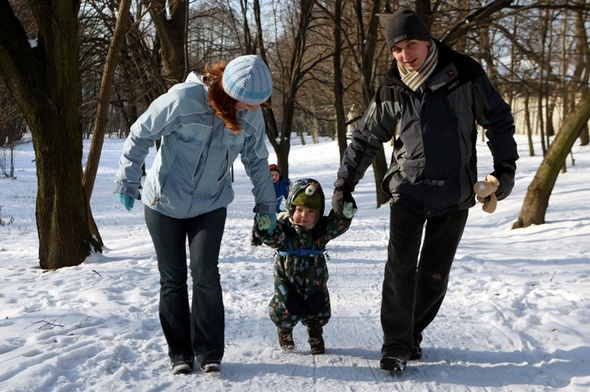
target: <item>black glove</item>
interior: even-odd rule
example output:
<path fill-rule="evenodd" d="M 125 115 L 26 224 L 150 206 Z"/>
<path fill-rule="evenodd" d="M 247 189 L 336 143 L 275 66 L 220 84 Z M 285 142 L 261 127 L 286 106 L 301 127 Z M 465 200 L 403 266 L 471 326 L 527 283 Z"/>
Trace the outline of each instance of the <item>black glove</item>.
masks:
<path fill-rule="evenodd" d="M 506 161 L 494 164 L 494 171 L 490 174 L 499 180 L 499 186 L 495 193 L 498 200 L 502 200 L 509 196 L 514 186 L 514 179 L 516 167 L 515 160 Z"/>
<path fill-rule="evenodd" d="M 352 211 L 352 216 L 356 212 L 357 206 L 355 201 L 351 193 L 353 189 L 351 185 L 345 182 L 337 181 L 335 184 L 336 186 L 333 193 L 332 202 L 332 208 L 335 214 L 342 218 L 348 219 L 352 218 L 350 211 Z M 350 205 L 353 205 L 351 210 Z"/>

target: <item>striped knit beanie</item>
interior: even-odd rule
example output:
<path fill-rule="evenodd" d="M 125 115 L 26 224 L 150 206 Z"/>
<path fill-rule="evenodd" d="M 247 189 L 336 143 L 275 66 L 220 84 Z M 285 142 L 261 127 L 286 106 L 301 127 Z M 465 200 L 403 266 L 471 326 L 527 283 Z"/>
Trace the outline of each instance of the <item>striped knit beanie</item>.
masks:
<path fill-rule="evenodd" d="M 266 101 L 271 95 L 273 88 L 272 80 L 269 69 L 261 58 L 255 55 L 244 55 L 236 58 L 228 63 L 224 71 L 222 81 L 224 91 L 231 97 L 241 102 L 251 105 L 258 105 Z"/>

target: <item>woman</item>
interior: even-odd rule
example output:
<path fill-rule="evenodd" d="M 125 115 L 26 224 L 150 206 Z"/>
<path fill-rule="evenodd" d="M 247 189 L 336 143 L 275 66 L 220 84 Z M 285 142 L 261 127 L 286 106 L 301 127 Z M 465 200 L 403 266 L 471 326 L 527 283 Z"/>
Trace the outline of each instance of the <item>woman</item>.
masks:
<path fill-rule="evenodd" d="M 195 357 L 199 362 L 203 372 L 219 371 L 224 351 L 224 310 L 218 265 L 219 252 L 226 219 L 226 208 L 234 197 L 229 169 L 239 153 L 252 184 L 258 213 L 272 229 L 276 223 L 276 198 L 268 166 L 264 120 L 259 106 L 269 98 L 272 92 L 272 81 L 270 73 L 263 60 L 256 55 L 237 57 L 226 65 L 223 61 L 215 65 L 205 67 L 205 75 L 190 73 L 185 82 L 173 86 L 168 92 L 156 99 L 132 126 L 121 157 L 114 191 L 125 208 L 130 211 L 136 200 L 142 200 L 145 206 L 145 220 L 156 251 L 161 286 L 160 291 L 159 318 L 169 349 L 173 374 L 192 373 Z M 161 137 L 161 145 L 140 193 L 141 168 L 151 146 Z M 192 284 L 192 314 L 187 287 L 186 244 L 188 238 Z"/>

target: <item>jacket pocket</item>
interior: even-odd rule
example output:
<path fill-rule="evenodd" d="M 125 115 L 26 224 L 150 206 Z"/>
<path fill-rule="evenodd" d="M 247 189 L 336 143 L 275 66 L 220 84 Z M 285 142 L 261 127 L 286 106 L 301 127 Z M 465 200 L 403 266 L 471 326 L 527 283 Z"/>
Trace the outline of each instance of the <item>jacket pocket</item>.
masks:
<path fill-rule="evenodd" d="M 405 160 L 406 149 L 399 139 L 397 141 L 391 157 L 391 163 L 384 176 L 381 187 L 384 192 L 391 196 L 398 193 L 401 184 L 405 178 L 402 165 Z"/>
<path fill-rule="evenodd" d="M 424 158 L 413 160 L 406 160 L 403 164 L 403 170 L 405 174 L 405 178 L 409 183 L 416 184 L 423 182 L 424 180 L 425 161 Z"/>
<path fill-rule="evenodd" d="M 399 193 L 399 188 L 405 177 L 398 162 L 397 161 L 393 161 L 384 176 L 383 181 L 381 185 L 383 191 L 389 195 L 392 196 L 397 193 Z"/>

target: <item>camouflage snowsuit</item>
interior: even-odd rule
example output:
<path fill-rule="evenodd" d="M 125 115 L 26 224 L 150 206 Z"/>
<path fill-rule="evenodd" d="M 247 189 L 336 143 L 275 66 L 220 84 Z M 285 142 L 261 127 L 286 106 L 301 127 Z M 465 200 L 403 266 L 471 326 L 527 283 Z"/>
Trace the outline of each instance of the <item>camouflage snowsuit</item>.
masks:
<path fill-rule="evenodd" d="M 325 247 L 328 242 L 346 232 L 350 226 L 351 220 L 339 218 L 331 210 L 330 215 L 321 217 L 316 225 L 310 230 L 292 223 L 289 218 L 279 219 L 276 229 L 271 233 L 264 231 L 257 232 L 263 243 L 270 246 L 276 250 L 274 273 L 274 295 L 269 304 L 269 314 L 273 322 L 281 329 L 292 329 L 300 321 L 308 327 L 315 328 L 321 327 L 327 323 L 331 315 L 330 302 L 327 281 L 329 276 L 326 262 Z M 308 249 L 313 249 L 314 254 L 306 255 Z M 299 251 L 299 255 L 282 253 L 291 250 L 291 254 Z"/>

